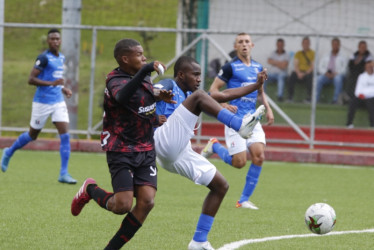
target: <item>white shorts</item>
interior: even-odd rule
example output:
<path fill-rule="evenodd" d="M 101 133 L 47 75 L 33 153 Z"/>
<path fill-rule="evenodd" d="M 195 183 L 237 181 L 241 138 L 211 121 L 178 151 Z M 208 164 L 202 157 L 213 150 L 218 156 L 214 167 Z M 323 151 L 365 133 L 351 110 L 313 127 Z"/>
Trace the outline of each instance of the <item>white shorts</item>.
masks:
<path fill-rule="evenodd" d="M 207 186 L 212 180 L 216 172 L 216 168 L 206 159 L 192 149 L 190 140 L 194 135 L 193 131 L 197 121 L 198 117 L 186 109 L 183 105 L 179 105 L 179 106 L 162 126 L 156 129 L 154 136 L 156 153 L 157 153 L 157 161 L 159 165 L 170 172 L 179 174 L 189 179 L 198 184 Z"/>
<path fill-rule="evenodd" d="M 251 144 L 258 142 L 262 143 L 266 146 L 265 134 L 260 123 L 257 123 L 253 129 L 253 133 L 251 137 L 247 139 L 242 138 L 236 131 L 226 126 L 225 127 L 225 139 L 227 148 L 230 155 L 232 155 L 245 151 L 249 148 Z"/>
<path fill-rule="evenodd" d="M 69 123 L 69 118 L 66 104 L 65 102 L 61 102 L 53 104 L 45 104 L 36 102 L 32 102 L 32 112 L 31 117 L 30 126 L 35 129 L 42 129 L 44 126 L 49 116 L 51 116 L 52 123 L 53 122 L 65 122 Z"/>

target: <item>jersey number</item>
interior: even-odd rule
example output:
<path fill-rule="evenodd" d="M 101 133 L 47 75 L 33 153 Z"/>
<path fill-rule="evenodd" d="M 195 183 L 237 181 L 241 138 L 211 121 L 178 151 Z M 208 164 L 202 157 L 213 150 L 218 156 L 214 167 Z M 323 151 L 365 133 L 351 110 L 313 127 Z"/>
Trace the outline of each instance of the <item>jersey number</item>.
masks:
<path fill-rule="evenodd" d="M 103 136 L 101 146 L 103 146 L 107 144 L 108 140 L 108 139 L 110 136 L 110 135 L 109 131 L 103 131 L 102 134 L 102 138 Z"/>

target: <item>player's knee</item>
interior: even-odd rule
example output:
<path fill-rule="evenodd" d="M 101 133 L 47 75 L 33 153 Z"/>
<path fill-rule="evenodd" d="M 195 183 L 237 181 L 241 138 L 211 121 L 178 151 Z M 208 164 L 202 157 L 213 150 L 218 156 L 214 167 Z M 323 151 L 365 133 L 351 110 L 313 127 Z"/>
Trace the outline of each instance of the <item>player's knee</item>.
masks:
<path fill-rule="evenodd" d="M 207 187 L 212 191 L 218 195 L 222 197 L 224 197 L 227 192 L 229 188 L 229 185 L 225 178 L 221 175 L 220 174 L 218 175 L 216 174 L 212 181 Z"/>
<path fill-rule="evenodd" d="M 262 166 L 262 165 L 265 160 L 265 156 L 264 154 L 261 154 L 254 156 L 252 160 L 253 163 L 258 166 Z"/>
<path fill-rule="evenodd" d="M 201 100 L 206 97 L 206 92 L 204 90 L 200 89 L 199 89 L 195 91 L 194 90 L 195 99 L 196 97 L 197 101 Z"/>
<path fill-rule="evenodd" d="M 221 185 L 220 192 L 223 196 L 227 193 L 227 192 L 229 188 L 229 185 L 227 181 L 226 181 Z"/>
<path fill-rule="evenodd" d="M 232 166 L 236 168 L 240 168 L 239 169 L 244 167 L 245 165 L 246 167 L 246 159 L 242 159 L 240 158 L 234 159 L 233 157 L 232 162 Z"/>
<path fill-rule="evenodd" d="M 123 201 L 119 200 L 121 201 L 116 201 L 116 202 L 113 208 L 112 207 L 112 212 L 116 214 L 122 215 L 127 213 L 131 210 L 132 204 L 132 203 L 125 201 Z"/>
<path fill-rule="evenodd" d="M 151 199 L 146 199 L 139 201 L 137 201 L 137 206 L 140 207 L 141 207 L 141 209 L 147 212 L 151 211 L 153 209 L 154 205 L 154 200 L 153 198 Z"/>

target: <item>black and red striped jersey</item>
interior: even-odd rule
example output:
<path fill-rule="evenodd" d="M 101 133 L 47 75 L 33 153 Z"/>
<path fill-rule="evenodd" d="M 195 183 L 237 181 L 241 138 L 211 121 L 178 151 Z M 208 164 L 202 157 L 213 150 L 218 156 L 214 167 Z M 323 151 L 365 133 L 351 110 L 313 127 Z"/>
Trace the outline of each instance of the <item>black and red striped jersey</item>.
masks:
<path fill-rule="evenodd" d="M 103 129 L 101 136 L 101 146 L 104 151 L 129 152 L 140 152 L 154 150 L 153 125 L 156 120 L 156 101 L 153 92 L 153 87 L 151 82 L 150 75 L 146 76 L 135 92 L 125 104 L 117 102 L 115 97 L 120 90 L 134 77 L 124 72 L 120 68 L 116 68 L 107 75 L 104 97 L 104 106 Z"/>

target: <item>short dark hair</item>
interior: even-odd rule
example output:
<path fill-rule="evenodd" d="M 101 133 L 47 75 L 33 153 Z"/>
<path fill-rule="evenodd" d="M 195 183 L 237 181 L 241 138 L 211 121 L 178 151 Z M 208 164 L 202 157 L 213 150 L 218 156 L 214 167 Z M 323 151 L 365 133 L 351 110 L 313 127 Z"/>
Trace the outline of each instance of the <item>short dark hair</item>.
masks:
<path fill-rule="evenodd" d="M 176 77 L 179 71 L 181 71 L 183 67 L 187 64 L 191 64 L 194 63 L 198 64 L 198 62 L 193 58 L 189 56 L 182 56 L 180 57 L 179 57 L 174 66 L 174 77 Z"/>
<path fill-rule="evenodd" d="M 361 40 L 360 42 L 359 40 L 359 45 L 363 44 L 367 45 L 367 42 L 365 40 Z"/>
<path fill-rule="evenodd" d="M 127 39 L 123 39 L 117 42 L 114 49 L 114 57 L 119 64 L 121 60 L 121 56 L 125 54 L 126 53 L 130 52 L 132 48 L 136 46 L 140 46 L 140 43 L 137 41 L 133 39 L 131 39 L 125 38 Z"/>
<path fill-rule="evenodd" d="M 284 39 L 283 38 L 279 38 L 278 37 L 277 42 L 283 42 L 284 44 Z"/>
<path fill-rule="evenodd" d="M 335 37 L 331 40 L 333 41 L 337 41 L 340 45 L 340 39 L 338 37 Z"/>
<path fill-rule="evenodd" d="M 60 31 L 56 28 L 53 28 L 48 31 L 48 35 L 52 33 L 59 33 L 60 35 Z"/>

